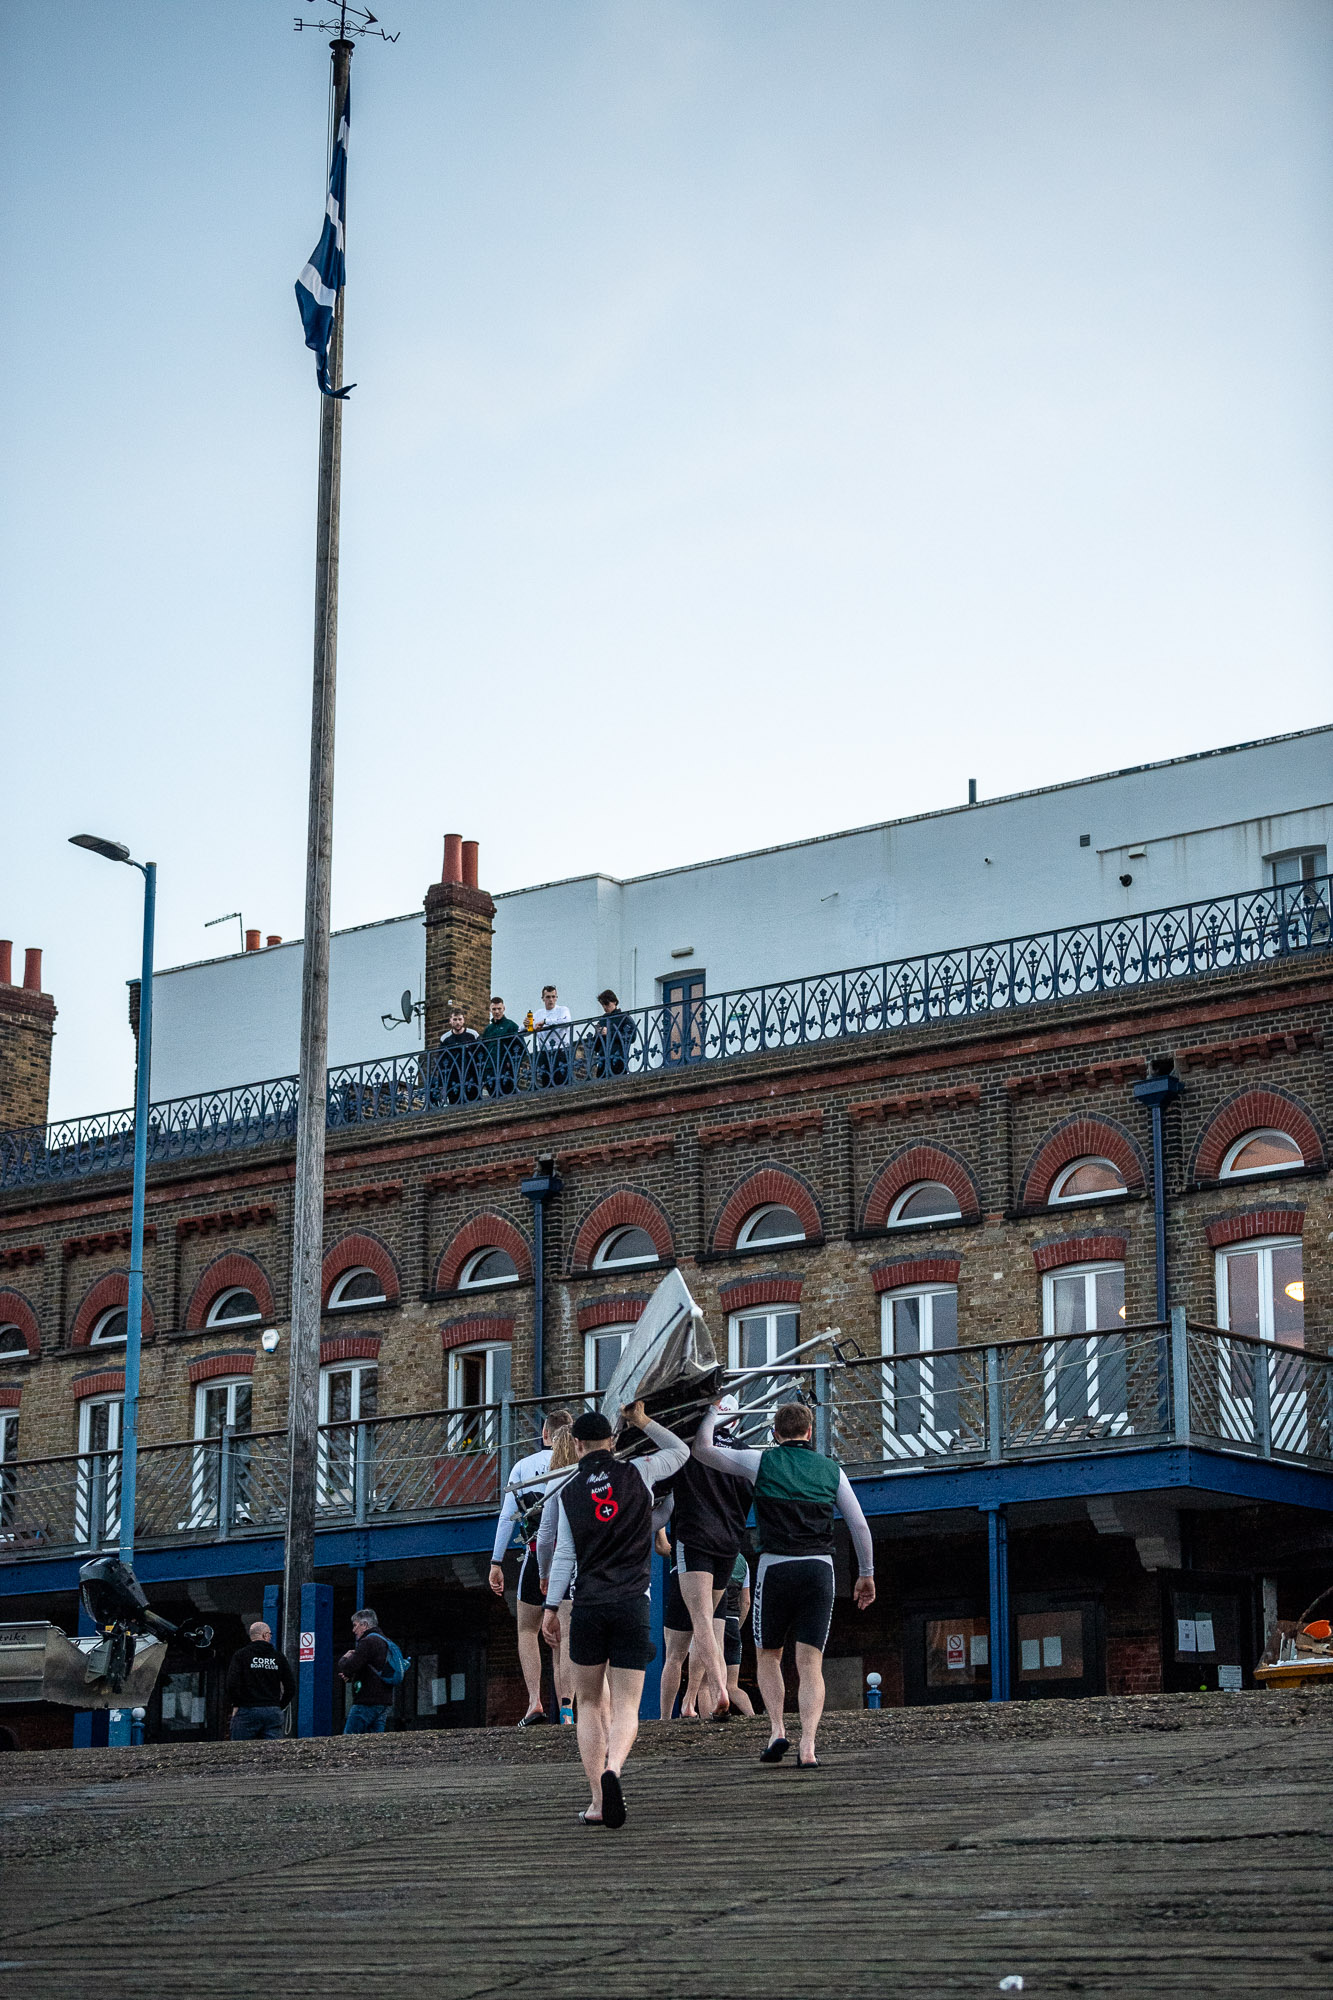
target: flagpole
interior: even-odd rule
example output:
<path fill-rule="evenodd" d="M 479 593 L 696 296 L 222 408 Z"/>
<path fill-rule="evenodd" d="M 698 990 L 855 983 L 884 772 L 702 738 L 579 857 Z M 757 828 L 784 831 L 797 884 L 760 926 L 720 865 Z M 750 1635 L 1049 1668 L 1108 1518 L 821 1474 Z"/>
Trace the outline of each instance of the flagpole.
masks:
<path fill-rule="evenodd" d="M 289 1376 L 289 1474 L 282 1605 L 284 1650 L 293 1664 L 299 1658 L 302 1586 L 315 1580 L 319 1369 L 328 1049 L 328 1011 L 333 789 L 335 733 L 342 397 L 321 394 L 312 717 L 293 1239 L 291 1341 Z M 333 135 L 338 135 L 348 91 L 353 43 L 342 34 L 332 42 Z M 329 380 L 335 392 L 343 385 L 343 295 L 339 294 L 328 352 Z"/>

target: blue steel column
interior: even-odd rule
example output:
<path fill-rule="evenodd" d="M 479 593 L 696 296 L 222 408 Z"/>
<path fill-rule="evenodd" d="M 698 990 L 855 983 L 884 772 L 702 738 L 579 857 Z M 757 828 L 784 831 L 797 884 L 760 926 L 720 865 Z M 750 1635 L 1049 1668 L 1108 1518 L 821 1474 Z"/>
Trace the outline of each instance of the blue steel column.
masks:
<path fill-rule="evenodd" d="M 298 1686 L 298 1735 L 302 1737 L 327 1736 L 332 1733 L 333 1659 L 332 1603 L 332 1586 L 321 1584 L 304 1584 L 301 1589 L 298 1661 L 296 1667 Z"/>
<path fill-rule="evenodd" d="M 152 862 L 143 865 L 145 885 L 136 1082 L 130 1268 L 128 1290 L 124 1396 L 122 1411 L 119 1555 L 124 1564 L 133 1567 L 137 1480 L 137 1439 L 143 1299 L 143 1251 L 150 1088 L 156 867 Z M 131 1739 L 130 1709 L 111 1710 L 109 1742 L 128 1745 Z"/>
<path fill-rule="evenodd" d="M 990 1594 L 989 1649 L 992 1701 L 1007 1701 L 1011 1699 L 1011 1649 L 1009 1591 L 1007 1514 L 1003 1503 L 990 1503 L 987 1508 Z"/>
<path fill-rule="evenodd" d="M 660 1681 L 664 1650 L 664 1617 L 668 1559 L 654 1551 L 651 1562 L 650 1627 L 655 1656 L 646 1673 L 640 1707 L 640 1719 L 660 1719 Z"/>

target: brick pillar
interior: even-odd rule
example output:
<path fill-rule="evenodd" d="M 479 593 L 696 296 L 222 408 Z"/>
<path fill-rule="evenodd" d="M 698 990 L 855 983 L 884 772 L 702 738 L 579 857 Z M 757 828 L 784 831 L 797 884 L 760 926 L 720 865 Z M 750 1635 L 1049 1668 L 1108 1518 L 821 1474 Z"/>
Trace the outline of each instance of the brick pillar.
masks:
<path fill-rule="evenodd" d="M 492 925 L 496 908 L 489 894 L 477 886 L 477 844 L 463 843 L 459 835 L 446 835 L 443 880 L 430 886 L 425 896 L 426 948 L 425 999 L 425 1042 L 430 1048 L 448 1028 L 448 1009 L 455 1001 L 465 1009 L 468 1026 L 480 1032 L 486 1023 L 492 982 Z"/>
<path fill-rule="evenodd" d="M 12 945 L 0 940 L 0 969 L 5 975 L 0 987 L 0 1130 L 47 1124 L 52 1040 L 57 1009 L 51 996 L 41 991 L 41 951 L 33 949 L 26 950 L 23 986 L 11 985 Z"/>

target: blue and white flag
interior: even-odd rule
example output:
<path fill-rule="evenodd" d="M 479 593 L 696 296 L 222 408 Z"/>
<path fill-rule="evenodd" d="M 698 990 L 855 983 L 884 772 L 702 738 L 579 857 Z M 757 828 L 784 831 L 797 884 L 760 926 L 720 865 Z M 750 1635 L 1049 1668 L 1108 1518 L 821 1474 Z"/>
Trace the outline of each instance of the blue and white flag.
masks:
<path fill-rule="evenodd" d="M 334 390 L 329 379 L 328 354 L 339 297 L 345 281 L 344 222 L 350 99 L 349 84 L 333 148 L 324 226 L 317 246 L 295 285 L 296 296 L 305 332 L 305 343 L 317 356 L 317 384 L 324 395 L 344 398 L 353 385 Z"/>

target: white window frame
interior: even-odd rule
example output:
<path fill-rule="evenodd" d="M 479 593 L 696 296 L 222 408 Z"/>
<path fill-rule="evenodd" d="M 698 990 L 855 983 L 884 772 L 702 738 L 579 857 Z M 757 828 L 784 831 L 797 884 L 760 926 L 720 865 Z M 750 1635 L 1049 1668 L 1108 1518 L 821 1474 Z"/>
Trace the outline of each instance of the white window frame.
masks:
<path fill-rule="evenodd" d="M 1272 1344 L 1291 1345 L 1295 1352 L 1294 1343 L 1277 1343 L 1274 1328 L 1272 1254 L 1277 1249 L 1295 1249 L 1302 1252 L 1302 1273 L 1304 1277 L 1303 1238 L 1298 1236 L 1275 1236 L 1223 1245 L 1215 1253 L 1215 1287 L 1218 1328 L 1230 1332 L 1230 1296 L 1229 1265 L 1230 1259 L 1253 1255 L 1259 1259 L 1261 1281 L 1258 1288 L 1259 1310 L 1259 1338 Z"/>
<path fill-rule="evenodd" d="M 584 1336 L 584 1370 L 585 1394 L 596 1395 L 602 1393 L 597 1386 L 597 1343 L 615 1336 L 619 1337 L 623 1346 L 624 1339 L 633 1331 L 634 1322 L 608 1324 L 589 1330 Z"/>
<path fill-rule="evenodd" d="M 1129 1193 L 1121 1171 L 1114 1162 L 1104 1156 L 1087 1155 L 1079 1157 L 1069 1162 L 1061 1169 L 1052 1185 L 1047 1205 L 1089 1205 L 1126 1198 Z M 1122 1183 L 1116 1189 L 1099 1190 L 1084 1194 L 1065 1194 L 1060 1190 L 1078 1169 L 1092 1165 L 1103 1166 L 1117 1175 Z"/>
<path fill-rule="evenodd" d="M 197 1527 L 216 1524 L 220 1505 L 220 1454 L 208 1448 L 211 1443 L 203 1428 L 209 1395 L 220 1390 L 227 1390 L 226 1426 L 234 1430 L 235 1390 L 243 1384 L 253 1390 L 253 1378 L 249 1375 L 214 1377 L 196 1384 L 193 1430 L 197 1448 L 193 1455 L 191 1526 Z M 233 1503 L 238 1499 L 233 1486 Z M 236 1468 L 233 1459 L 233 1482 Z"/>
<path fill-rule="evenodd" d="M 478 1280 L 471 1275 L 479 1264 L 488 1257 L 498 1253 L 509 1257 L 512 1265 L 515 1261 L 503 1245 L 489 1244 L 475 1251 L 468 1256 L 459 1274 L 456 1290 L 487 1291 L 519 1283 L 519 1274 L 516 1264 L 512 1274 Z"/>
<path fill-rule="evenodd" d="M 499 1401 L 499 1396 L 495 1392 L 495 1356 L 500 1353 L 510 1358 L 512 1354 L 512 1343 L 508 1341 L 477 1341 L 450 1350 L 448 1360 L 448 1406 L 450 1410 L 472 1409 L 478 1406 L 463 1403 L 460 1399 L 461 1365 L 465 1357 L 485 1356 L 485 1393 L 481 1407 L 487 1407 Z"/>
<path fill-rule="evenodd" d="M 101 1509 L 102 1547 L 118 1538 L 120 1525 L 120 1454 L 123 1435 L 123 1391 L 84 1398 L 79 1405 L 79 1465 L 76 1480 L 74 1529 L 76 1542 L 84 1546 L 93 1546 L 91 1511 L 94 1495 L 94 1481 L 97 1474 L 96 1460 L 105 1458 L 105 1486 Z M 108 1422 L 108 1444 L 95 1452 L 90 1443 L 93 1411 L 102 1406 L 115 1411 L 114 1422 Z"/>
<path fill-rule="evenodd" d="M 383 1282 L 370 1266 L 352 1266 L 339 1274 L 330 1291 L 328 1311 L 353 1311 L 374 1308 L 387 1303 L 387 1296 L 382 1289 L 377 1296 L 348 1299 L 342 1297 L 342 1292 L 350 1281 L 362 1275 L 371 1275 L 382 1288 Z"/>
<path fill-rule="evenodd" d="M 379 1363 L 374 1358 L 326 1363 L 320 1370 L 317 1467 L 317 1505 L 350 1505 L 354 1499 L 353 1487 L 352 1442 L 356 1434 L 346 1427 L 363 1422 L 360 1413 L 362 1385 L 366 1375 L 373 1373 L 378 1383 Z M 331 1437 L 326 1427 L 329 1423 L 330 1384 L 333 1375 L 349 1373 L 353 1376 L 352 1411 L 347 1419 L 340 1420 L 336 1437 Z M 344 1458 L 348 1461 L 345 1465 L 337 1461 Z"/>
<path fill-rule="evenodd" d="M 911 1398 L 919 1404 L 920 1424 L 916 1433 L 900 1433 L 895 1426 L 898 1370 L 892 1366 L 882 1368 L 883 1443 L 885 1458 L 923 1457 L 949 1448 L 956 1433 L 935 1427 L 935 1371 L 930 1358 L 934 1353 L 956 1355 L 959 1351 L 956 1334 L 958 1286 L 955 1282 L 907 1285 L 881 1295 L 881 1353 L 886 1361 L 916 1361 L 919 1365 L 919 1386 Z M 915 1355 L 897 1356 L 894 1347 L 894 1304 L 913 1298 L 923 1301 L 922 1346 Z M 935 1349 L 934 1341 L 934 1298 L 947 1295 L 955 1301 L 955 1343 Z"/>
<path fill-rule="evenodd" d="M 224 1389 L 228 1392 L 227 1399 L 228 1414 L 225 1420 L 228 1427 L 234 1428 L 235 1390 L 242 1385 L 250 1387 L 253 1394 L 253 1378 L 245 1373 L 236 1376 L 216 1377 L 197 1383 L 195 1395 L 194 1436 L 196 1441 L 205 1441 L 206 1437 L 203 1427 L 209 1394 Z"/>
<path fill-rule="evenodd" d="M 766 1307 L 745 1308 L 728 1316 L 728 1339 L 730 1365 L 734 1369 L 756 1365 L 742 1360 L 743 1350 L 742 1324 L 763 1318 L 767 1321 L 765 1364 L 777 1366 L 782 1364 L 788 1349 L 779 1354 L 776 1350 L 777 1329 L 776 1322 L 780 1316 L 794 1315 L 796 1322 L 794 1347 L 801 1342 L 800 1307 L 792 1303 Z M 737 1393 L 743 1409 L 747 1404 L 763 1402 L 773 1407 L 786 1398 L 780 1391 L 785 1378 L 757 1375 L 738 1385 Z"/>
<path fill-rule="evenodd" d="M 0 1367 L 6 1367 L 12 1364 L 28 1362 L 35 1358 L 29 1348 L 27 1340 L 21 1327 L 15 1322 L 2 1322 L 0 1326 L 0 1335 L 10 1332 L 17 1333 L 22 1343 L 21 1347 L 4 1350 L 0 1350 Z"/>
<path fill-rule="evenodd" d="M 230 1316 L 223 1318 L 219 1317 L 222 1306 L 230 1299 L 241 1293 L 255 1299 L 255 1294 L 250 1286 L 237 1285 L 226 1287 L 211 1301 L 205 1321 L 206 1327 L 242 1327 L 259 1323 L 264 1317 L 256 1299 L 256 1310 L 252 1313 Z"/>
<path fill-rule="evenodd" d="M 958 1197 L 942 1181 L 926 1179 L 914 1182 L 901 1190 L 891 1205 L 885 1226 L 891 1228 L 921 1228 L 936 1227 L 961 1220 L 962 1212 Z M 928 1186 L 940 1186 L 946 1190 L 954 1204 L 952 1212 L 928 1216 L 903 1217 L 901 1211 L 909 1200 Z"/>
<path fill-rule="evenodd" d="M 804 1226 L 799 1227 L 798 1233 L 783 1236 L 762 1238 L 755 1242 L 753 1232 L 762 1218 L 782 1208 L 795 1216 L 795 1212 L 788 1203 L 780 1202 L 762 1203 L 747 1215 L 738 1232 L 736 1243 L 736 1249 L 753 1248 L 775 1249 L 809 1241 Z"/>
<path fill-rule="evenodd" d="M 1230 1259 L 1253 1255 L 1259 1260 L 1259 1339 L 1283 1354 L 1298 1355 L 1304 1347 L 1276 1339 L 1273 1315 L 1272 1253 L 1281 1248 L 1301 1251 L 1302 1285 L 1304 1281 L 1303 1237 L 1275 1236 L 1221 1246 L 1215 1253 L 1215 1290 L 1218 1328 L 1230 1332 Z M 1282 1386 L 1282 1375 L 1275 1357 L 1262 1356 L 1268 1375 L 1270 1433 L 1277 1449 L 1303 1453 L 1308 1447 L 1308 1416 L 1306 1387 L 1303 1381 Z M 1224 1437 L 1248 1444 L 1258 1443 L 1252 1385 L 1237 1382 L 1236 1350 L 1223 1343 L 1219 1357 L 1219 1416 Z"/>
<path fill-rule="evenodd" d="M 1044 1373 L 1044 1422 L 1049 1430 L 1069 1429 L 1084 1424 L 1097 1427 L 1100 1434 L 1124 1435 L 1132 1429 L 1127 1407 L 1102 1411 L 1100 1351 L 1096 1343 L 1100 1335 L 1123 1333 L 1126 1323 L 1126 1306 L 1122 1303 L 1118 1326 L 1089 1328 L 1080 1338 L 1092 1343 L 1084 1352 L 1086 1416 L 1063 1419 L 1059 1414 L 1057 1355 L 1072 1343 L 1055 1337 L 1055 1293 L 1057 1283 L 1081 1276 L 1085 1281 L 1085 1305 L 1090 1298 L 1095 1303 L 1095 1277 L 1100 1273 L 1113 1270 L 1121 1272 L 1123 1297 L 1125 1266 L 1124 1259 L 1101 1259 L 1082 1264 L 1059 1266 L 1043 1274 L 1042 1310 L 1044 1339 L 1051 1344 L 1045 1348 Z M 1126 1380 L 1126 1405 L 1128 1400 L 1128 1384 Z"/>
<path fill-rule="evenodd" d="M 661 1261 L 659 1251 L 654 1243 L 650 1253 L 624 1257 L 616 1257 L 611 1254 L 616 1243 L 632 1229 L 652 1237 L 640 1224 L 619 1225 L 607 1233 L 599 1243 L 592 1259 L 592 1269 L 621 1269 L 642 1268 L 656 1264 Z"/>
<path fill-rule="evenodd" d="M 128 1333 L 128 1306 L 109 1306 L 97 1316 L 89 1336 L 89 1346 L 121 1347 L 127 1343 Z M 108 1339 L 103 1330 L 113 1315 L 126 1314 L 126 1333 L 113 1336 Z"/>
<path fill-rule="evenodd" d="M 1306 1165 L 1299 1145 L 1292 1134 L 1278 1127 L 1255 1127 L 1243 1134 L 1229 1147 L 1219 1170 L 1219 1179 L 1248 1179 L 1299 1171 Z M 1278 1164 L 1249 1168 L 1237 1168 L 1232 1164 L 1240 1152 L 1254 1140 L 1270 1133 L 1276 1133 L 1296 1148 L 1298 1157 L 1294 1160 Z"/>
<path fill-rule="evenodd" d="M 20 1413 L 18 1409 L 7 1407 L 0 1411 L 0 1465 L 11 1464 L 17 1455 L 17 1444 Z"/>

